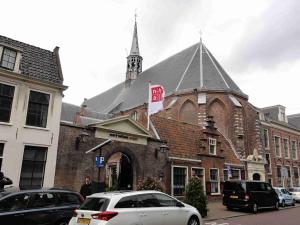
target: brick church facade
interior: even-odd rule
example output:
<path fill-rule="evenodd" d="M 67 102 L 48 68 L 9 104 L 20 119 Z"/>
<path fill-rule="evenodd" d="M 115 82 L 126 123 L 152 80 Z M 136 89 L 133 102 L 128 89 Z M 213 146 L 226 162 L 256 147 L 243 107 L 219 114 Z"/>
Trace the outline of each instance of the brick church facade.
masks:
<path fill-rule="evenodd" d="M 300 127 L 298 123 L 300 116 L 293 116 L 294 125 L 290 124 L 286 116 L 284 121 L 280 121 L 276 118 L 269 116 L 275 112 L 273 108 L 259 109 L 248 102 L 248 96 L 242 92 L 202 42 L 202 41 L 176 54 L 146 70 L 142 70 L 142 57 L 139 50 L 136 21 L 130 54 L 127 58 L 126 80 L 107 91 L 84 101 L 80 107 L 64 103 L 62 109 L 62 117 L 56 174 L 56 185 L 77 189 L 86 174 L 90 174 L 93 179 L 103 182 L 109 187 L 116 185 L 124 185 L 131 189 L 136 189 L 139 183 L 148 177 L 152 177 L 161 183 L 166 192 L 178 197 L 183 196 L 185 187 L 190 177 L 197 176 L 202 180 L 206 194 L 213 198 L 221 196 L 223 182 L 230 179 L 247 180 L 263 180 L 271 182 L 276 186 L 284 185 L 293 186 L 299 186 L 299 171 Z M 163 86 L 166 92 L 163 110 L 150 117 L 150 129 L 147 131 L 148 84 L 149 80 L 153 84 L 159 84 Z M 105 160 L 105 166 L 97 171 L 94 165 L 94 159 L 100 151 Z M 78 139 L 83 132 L 88 132 L 88 141 L 84 142 Z M 288 176 L 282 176 L 284 171 L 280 168 L 288 166 Z M 70 180 L 64 179 L 63 171 L 68 171 Z M 71 158 L 76 162 L 83 162 L 78 164 L 65 163 Z M 284 156 L 283 151 L 290 152 L 289 158 Z M 92 149 L 96 150 L 89 155 L 84 153 Z M 132 181 L 130 184 L 121 180 L 125 178 Z M 284 139 L 288 139 L 288 151 L 286 147 Z M 125 164 L 129 162 L 133 165 L 126 167 Z M 111 143 L 102 146 L 107 140 Z M 123 175 L 128 172 L 132 175 Z"/>

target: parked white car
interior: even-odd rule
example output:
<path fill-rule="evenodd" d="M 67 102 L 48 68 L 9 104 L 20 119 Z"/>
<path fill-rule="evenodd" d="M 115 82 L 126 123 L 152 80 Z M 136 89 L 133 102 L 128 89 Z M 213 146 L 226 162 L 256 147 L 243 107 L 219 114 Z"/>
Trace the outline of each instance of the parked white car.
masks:
<path fill-rule="evenodd" d="M 300 187 L 292 187 L 294 188 L 290 188 L 289 190 L 292 194 L 296 202 L 300 202 Z"/>
<path fill-rule="evenodd" d="M 88 196 L 80 208 L 76 210 L 72 219 L 70 220 L 69 225 L 82 225 L 86 224 L 93 225 L 203 225 L 202 218 L 197 209 L 178 200 L 166 194 L 156 191 L 136 191 L 124 192 L 121 191 L 117 192 L 98 193 Z"/>
<path fill-rule="evenodd" d="M 292 194 L 284 188 L 280 187 L 273 187 L 278 195 L 280 201 L 279 202 L 282 207 L 285 207 L 287 205 L 293 205 L 294 207 L 295 203 L 295 199 L 294 199 Z"/>

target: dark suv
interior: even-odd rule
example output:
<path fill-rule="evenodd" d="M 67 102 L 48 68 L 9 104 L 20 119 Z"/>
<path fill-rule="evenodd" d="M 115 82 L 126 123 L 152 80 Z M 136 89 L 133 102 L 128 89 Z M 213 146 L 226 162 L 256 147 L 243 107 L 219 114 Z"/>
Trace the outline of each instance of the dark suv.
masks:
<path fill-rule="evenodd" d="M 61 189 L 54 189 L 22 190 L 15 188 L 8 188 L 0 191 L 0 218 L 1 224 L 26 225 L 37 225 L 41 224 L 46 225 L 67 225 L 73 214 L 74 209 L 78 208 L 83 201 L 83 199 L 81 195 L 75 192 Z"/>
<path fill-rule="evenodd" d="M 275 191 L 269 183 L 257 181 L 227 181 L 224 183 L 223 198 L 223 205 L 227 207 L 230 210 L 234 208 L 246 208 L 252 210 L 253 213 L 255 213 L 260 209 L 266 208 L 270 208 L 279 209 L 279 199 Z"/>

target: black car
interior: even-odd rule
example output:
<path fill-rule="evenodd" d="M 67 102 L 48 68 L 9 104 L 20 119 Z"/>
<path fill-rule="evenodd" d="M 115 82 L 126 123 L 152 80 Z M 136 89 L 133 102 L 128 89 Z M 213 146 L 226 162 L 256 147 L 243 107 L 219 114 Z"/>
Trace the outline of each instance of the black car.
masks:
<path fill-rule="evenodd" d="M 0 191 L 0 224 L 27 225 L 67 225 L 72 216 L 74 209 L 78 208 L 83 201 L 83 199 L 81 195 L 75 192 L 66 190 L 50 188 L 52 189 L 23 190 L 15 188 L 7 188 Z"/>
<path fill-rule="evenodd" d="M 257 213 L 258 209 L 269 208 L 273 208 L 277 210 L 279 207 L 279 199 L 275 191 L 269 183 L 257 181 L 227 181 L 224 183 L 223 198 L 223 205 L 227 207 L 230 210 L 234 208 L 245 208 L 250 209 L 253 213 Z"/>

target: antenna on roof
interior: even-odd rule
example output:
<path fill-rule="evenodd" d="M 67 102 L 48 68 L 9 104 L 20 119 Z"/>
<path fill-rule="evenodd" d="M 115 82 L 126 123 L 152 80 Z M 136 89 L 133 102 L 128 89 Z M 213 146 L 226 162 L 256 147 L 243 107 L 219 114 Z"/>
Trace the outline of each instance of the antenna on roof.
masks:
<path fill-rule="evenodd" d="M 134 13 L 135 18 L 135 22 L 136 24 L 137 13 L 137 9 L 135 9 L 135 15 Z"/>
<path fill-rule="evenodd" d="M 199 65 L 200 69 L 199 67 L 200 71 L 200 90 L 203 86 L 203 66 L 202 53 L 203 49 L 202 51 L 203 47 L 202 40 L 202 32 L 203 31 L 199 30 L 200 39 L 199 44 L 199 49 L 200 61 Z"/>

